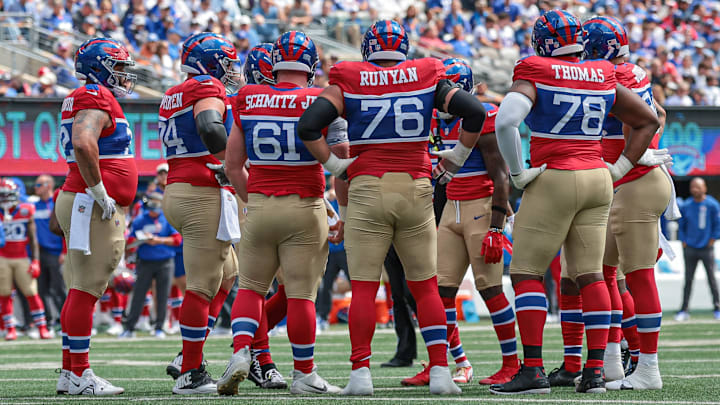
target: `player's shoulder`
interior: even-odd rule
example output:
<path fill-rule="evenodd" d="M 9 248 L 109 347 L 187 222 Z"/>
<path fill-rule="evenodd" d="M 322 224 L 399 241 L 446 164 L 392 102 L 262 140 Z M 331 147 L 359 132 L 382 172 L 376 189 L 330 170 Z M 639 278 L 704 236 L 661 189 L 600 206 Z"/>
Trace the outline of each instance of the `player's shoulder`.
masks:
<path fill-rule="evenodd" d="M 212 97 L 217 97 L 226 98 L 226 91 L 224 86 L 221 81 L 214 77 L 207 75 L 199 75 L 190 78 L 168 90 L 165 94 L 176 93 L 183 93 L 187 100 L 195 101 L 203 98 Z"/>
<path fill-rule="evenodd" d="M 482 103 L 488 115 L 492 115 L 490 113 L 498 110 L 498 106 L 495 104 L 487 102 L 484 102 Z"/>
<path fill-rule="evenodd" d="M 650 84 L 649 77 L 647 71 L 641 67 L 632 63 L 624 63 L 615 66 L 615 75 L 619 83 L 628 88 L 635 88 L 644 87 Z"/>
<path fill-rule="evenodd" d="M 31 203 L 20 203 L 18 207 L 18 213 L 17 215 L 21 218 L 25 218 L 30 217 L 34 215 L 36 208 L 34 207 L 36 206 Z"/>
<path fill-rule="evenodd" d="M 68 111 L 75 113 L 87 109 L 98 109 L 109 112 L 114 113 L 116 109 L 119 109 L 119 105 L 113 93 L 105 87 L 97 84 L 87 84 L 76 89 L 65 98 L 63 108 L 63 112 Z"/>

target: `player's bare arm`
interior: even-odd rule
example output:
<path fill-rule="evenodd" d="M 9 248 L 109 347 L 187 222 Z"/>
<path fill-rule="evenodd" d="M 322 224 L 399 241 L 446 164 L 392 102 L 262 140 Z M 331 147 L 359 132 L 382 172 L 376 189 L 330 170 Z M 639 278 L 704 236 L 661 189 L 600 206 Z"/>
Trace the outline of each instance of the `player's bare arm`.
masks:
<path fill-rule="evenodd" d="M 72 142 L 77 164 L 81 175 L 88 187 L 92 187 L 100 183 L 102 179 L 100 174 L 98 141 L 102 132 L 102 130 L 111 126 L 111 120 L 109 114 L 104 111 L 96 109 L 89 109 L 78 112 L 74 118 L 72 128 Z"/>
<path fill-rule="evenodd" d="M 226 166 L 225 171 L 227 176 L 235 190 L 236 194 L 246 203 L 248 198 L 247 187 L 248 173 L 244 166 L 247 159 L 247 153 L 245 147 L 245 138 L 242 129 L 234 122 L 228 139 L 225 154 L 225 158 Z"/>
<path fill-rule="evenodd" d="M 481 136 L 478 140 L 477 145 L 480 149 L 486 166 L 489 177 L 492 179 L 494 186 L 492 197 L 492 213 L 490 227 L 503 229 L 507 212 L 509 193 L 509 179 L 506 165 L 498 149 L 496 137 L 493 133 Z"/>
<path fill-rule="evenodd" d="M 340 210 L 340 220 L 330 229 L 333 235 L 328 237 L 328 240 L 333 243 L 337 244 L 343 241 L 344 237 L 344 224 L 346 220 L 345 216 L 346 214 L 345 209 L 348 203 L 348 183 L 344 180 L 336 177 L 333 179 L 336 196 Z M 330 146 L 330 151 L 341 159 L 349 159 L 349 143 L 344 142 Z"/>
<path fill-rule="evenodd" d="M 639 96 L 623 86 L 618 84 L 616 88 L 616 100 L 611 110 L 613 114 L 630 127 L 629 131 L 626 134 L 626 145 L 622 155 L 633 165 L 636 163 L 647 149 L 653 137 L 660 126 L 660 121 L 654 112 Z"/>
<path fill-rule="evenodd" d="M 40 259 L 39 251 L 39 245 L 37 237 L 36 225 L 35 223 L 34 216 L 29 218 L 27 227 L 28 237 L 28 242 L 30 246 L 31 254 L 31 260 L 35 261 Z"/>

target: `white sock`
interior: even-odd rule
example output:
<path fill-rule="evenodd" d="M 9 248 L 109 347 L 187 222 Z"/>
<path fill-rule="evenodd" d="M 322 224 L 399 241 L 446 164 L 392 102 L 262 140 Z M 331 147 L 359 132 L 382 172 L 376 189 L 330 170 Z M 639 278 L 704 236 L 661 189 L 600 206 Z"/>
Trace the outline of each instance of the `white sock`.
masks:
<path fill-rule="evenodd" d="M 658 357 L 657 353 L 649 354 L 644 353 L 640 353 L 639 356 L 638 365 L 642 364 L 655 365 L 655 367 L 658 363 Z"/>
<path fill-rule="evenodd" d="M 620 354 L 621 352 L 620 343 L 612 343 L 608 342 L 605 350 L 606 354 Z"/>

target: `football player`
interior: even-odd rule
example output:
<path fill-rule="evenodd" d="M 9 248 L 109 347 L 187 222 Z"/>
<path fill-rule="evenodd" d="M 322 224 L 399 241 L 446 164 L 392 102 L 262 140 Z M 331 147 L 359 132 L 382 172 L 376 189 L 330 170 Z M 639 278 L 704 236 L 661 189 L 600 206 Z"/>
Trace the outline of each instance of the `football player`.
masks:
<path fill-rule="evenodd" d="M 498 150 L 494 134 L 494 125 L 497 107 L 491 104 L 484 104 L 487 115 L 478 143 L 460 171 L 447 185 L 446 192 L 448 198 L 441 216 L 438 231 L 438 283 L 447 318 L 449 349 L 456 362 L 456 370 L 453 378 L 456 383 L 469 383 L 473 378 L 473 369 L 463 350 L 456 324 L 456 305 L 455 298 L 468 266 L 472 265 L 476 287 L 488 307 L 501 346 L 503 365 L 500 371 L 479 382 L 486 385 L 508 381 L 518 371 L 514 313 L 502 289 L 502 271 L 503 230 L 508 206 L 509 181 L 505 164 Z M 460 134 L 461 119 L 435 110 L 433 116 L 430 135 L 445 147 L 454 146 Z M 474 86 L 472 70 L 468 64 L 460 59 L 444 59 L 448 79 L 460 84 L 465 91 L 471 92 Z M 402 381 L 404 385 L 425 385 L 429 382 L 427 368 L 416 376 Z"/>
<path fill-rule="evenodd" d="M 162 208 L 168 221 L 183 236 L 183 256 L 186 275 L 186 289 L 180 312 L 180 326 L 183 343 L 183 350 L 167 368 L 167 373 L 177 379 L 172 391 L 177 394 L 197 394 L 214 393 L 216 388 L 203 363 L 202 350 L 205 339 L 219 312 L 237 273 L 237 263 L 230 239 L 220 236 L 220 221 L 225 218 L 237 227 L 238 216 L 222 215 L 224 204 L 233 204 L 235 199 L 228 194 L 229 201 L 225 202 L 221 198 L 223 186 L 229 186 L 223 171 L 225 145 L 231 120 L 226 92 L 235 89 L 240 81 L 240 73 L 233 69 L 237 57 L 234 45 L 218 34 L 199 33 L 188 38 L 183 45 L 180 70 L 188 74 L 186 81 L 169 89 L 162 99 L 159 114 L 159 131 L 166 150 L 169 168 Z"/>
<path fill-rule="evenodd" d="M 437 235 L 432 203 L 431 166 L 426 147 L 433 107 L 463 118 L 459 139 L 454 148 L 436 152 L 442 159 L 433 172 L 440 182 L 447 183 L 470 155 L 482 129 L 486 114 L 481 102 L 445 77 L 445 67 L 440 60 L 428 58 L 407 61 L 408 37 L 402 26 L 391 19 L 374 23 L 365 34 L 362 44 L 363 62 L 341 62 L 332 67 L 329 74 L 329 86 L 303 115 L 298 126 L 299 135 L 312 154 L 334 177 L 349 177 L 348 205 L 343 217 L 346 221 L 346 246 L 352 294 L 349 318 L 352 349 L 350 381 L 342 393 L 348 395 L 373 395 L 373 386 L 369 367 L 370 345 L 375 327 L 375 314 L 367 309 L 372 308 L 380 282 L 383 262 L 392 243 L 406 271 L 407 284 L 417 303 L 419 325 L 430 357 L 430 392 L 434 394 L 458 394 L 462 390 L 453 383 L 447 364 L 447 325 L 437 281 Z M 320 131 L 341 114 L 347 119 L 352 159 L 344 159 L 332 154 Z"/>
<path fill-rule="evenodd" d="M 96 38 L 87 41 L 80 46 L 75 57 L 76 76 L 87 83 L 69 94 L 63 101 L 60 140 L 70 169 L 58 197 L 55 208 L 58 223 L 62 229 L 68 246 L 64 274 L 69 293 L 61 314 L 63 338 L 63 364 L 57 387 L 58 394 L 66 392 L 73 395 L 108 395 L 121 394 L 124 390 L 95 375 L 89 367 L 88 356 L 95 303 L 102 295 L 113 272 L 122 258 L 125 245 L 125 217 L 121 207 L 129 207 L 135 196 L 138 178 L 134 158 L 131 151 L 132 133 L 121 107 L 116 98 L 126 96 L 132 92 L 136 79 L 135 75 L 124 70 L 135 63 L 124 46 L 112 39 Z"/>
<path fill-rule="evenodd" d="M 627 379 L 606 385 L 608 389 L 661 389 L 662 385 L 657 356 L 658 340 L 662 313 L 654 276 L 654 267 L 657 257 L 659 238 L 657 223 L 671 201 L 672 187 L 671 179 L 661 166 L 643 166 L 635 165 L 625 176 L 614 182 L 614 192 L 608 225 L 603 268 L 607 285 L 611 295 L 613 317 L 607 350 L 605 371 L 608 380 L 622 380 L 624 376 L 620 347 L 623 312 L 623 302 L 628 302 L 628 307 L 635 308 L 640 354 L 636 369 Z M 664 123 L 666 113 L 654 100 L 649 77 L 644 69 L 627 61 L 629 50 L 628 34 L 620 22 L 612 17 L 595 17 L 584 23 L 585 59 L 606 59 L 615 65 L 615 72 L 618 82 L 640 96 Z M 610 116 L 604 125 L 605 133 L 602 143 L 604 161 L 614 164 L 626 146 L 625 132 L 621 121 Z M 668 151 L 658 149 L 660 130 L 652 139 L 647 153 L 662 154 Z M 628 291 L 627 286 L 633 291 L 632 297 Z"/>
<path fill-rule="evenodd" d="M 6 332 L 5 340 L 17 340 L 17 334 L 14 323 L 12 292 L 14 283 L 26 298 L 29 304 L 32 321 L 38 329 L 40 339 L 48 339 L 52 337 L 47 328 L 44 305 L 37 291 L 37 279 L 40 275 L 39 248 L 34 217 L 35 207 L 32 203 L 20 203 L 18 186 L 12 181 L 7 179 L 0 179 L 0 222 L 4 231 L 6 241 L 4 246 L 0 248 L 0 307 L 3 321 Z M 31 255 L 28 259 L 28 250 Z"/>
<path fill-rule="evenodd" d="M 496 132 L 501 153 L 508 164 L 514 186 L 525 190 L 522 206 L 516 217 L 513 235 L 514 243 L 510 272 L 515 294 L 515 308 L 524 350 L 524 364 L 510 382 L 490 386 L 490 392 L 498 394 L 549 393 L 550 387 L 542 363 L 542 336 L 547 314 L 547 302 L 542 278 L 558 250 L 563 245 L 568 264 L 568 278 L 578 285 L 582 298 L 582 317 L 587 334 L 588 356 L 576 392 L 605 393 L 603 361 L 610 323 L 610 296 L 603 280 L 602 259 L 609 207 L 612 197 L 612 182 L 623 177 L 642 156 L 659 125 L 657 117 L 638 96 L 617 82 L 613 66 L 607 61 L 579 61 L 583 51 L 582 27 L 578 19 L 567 11 L 553 10 L 537 19 L 533 29 L 535 55 L 516 62 L 511 90 L 503 101 L 496 118 Z M 601 139 L 604 121 L 610 111 L 628 125 L 628 143 L 616 164 L 606 164 L 602 159 Z M 523 169 L 518 128 L 524 119 L 531 131 L 531 168 Z"/>
<path fill-rule="evenodd" d="M 263 317 L 263 298 L 267 293 L 279 267 L 282 268 L 285 293 L 287 297 L 287 330 L 293 353 L 294 367 L 290 392 L 294 394 L 337 394 L 341 389 L 330 384 L 318 375 L 314 362 L 315 324 L 314 301 L 328 255 L 328 232 L 327 213 L 324 201 L 325 180 L 322 166 L 308 151 L 297 136 L 296 125 L 301 115 L 315 100 L 322 89 L 311 87 L 318 61 L 317 51 L 311 39 L 302 32 L 290 31 L 280 36 L 273 46 L 272 54 L 274 85 L 249 85 L 242 88 L 233 100 L 234 125 L 228 143 L 227 159 L 228 175 L 241 196 L 247 194 L 247 216 L 238 250 L 240 261 L 239 288 L 232 310 L 232 321 L 234 353 L 223 375 L 218 381 L 218 394 L 237 395 L 238 384 L 248 375 L 251 359 L 249 348 Z M 237 175 L 247 160 L 251 163 L 247 182 Z M 346 140 L 333 146 L 337 154 L 347 154 L 348 146 Z M 340 225 L 332 241 L 342 240 L 342 229 Z"/>

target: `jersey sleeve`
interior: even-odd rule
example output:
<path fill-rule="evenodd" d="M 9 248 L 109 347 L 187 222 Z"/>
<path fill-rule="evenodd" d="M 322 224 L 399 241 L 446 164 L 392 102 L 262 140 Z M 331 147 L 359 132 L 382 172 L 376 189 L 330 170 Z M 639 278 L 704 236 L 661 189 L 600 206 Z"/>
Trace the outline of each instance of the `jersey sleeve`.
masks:
<path fill-rule="evenodd" d="M 537 65 L 533 62 L 536 60 L 535 57 L 527 57 L 517 61 L 513 71 L 513 81 L 520 80 L 525 80 L 533 82 L 538 70 Z"/>
<path fill-rule="evenodd" d="M 245 110 L 246 106 L 246 96 L 247 90 L 250 85 L 246 85 L 239 89 L 238 93 L 234 97 L 230 98 L 230 102 L 233 119 L 235 124 L 240 128 L 242 128 L 240 117 L 241 112 Z"/>
<path fill-rule="evenodd" d="M 437 82 L 447 78 L 446 69 L 444 65 L 441 60 L 434 58 L 427 58 L 433 61 L 435 72 L 436 70 Z"/>
<path fill-rule="evenodd" d="M 339 116 L 328 126 L 327 131 L 326 143 L 330 146 L 342 143 L 348 142 L 347 127 L 347 121 Z"/>
<path fill-rule="evenodd" d="M 83 88 L 82 88 L 74 98 L 72 115 L 73 117 L 79 112 L 83 110 L 94 109 L 104 111 L 109 114 L 114 123 L 115 118 L 113 106 L 111 100 L 114 100 L 114 95 L 108 90 L 105 87 L 96 85 L 87 85 Z"/>
<path fill-rule="evenodd" d="M 225 101 L 226 99 L 226 91 L 223 85 L 219 80 L 209 76 L 200 76 L 185 82 L 185 87 L 183 90 L 185 103 L 189 105 L 195 104 L 198 100 L 215 97 Z"/>
<path fill-rule="evenodd" d="M 490 134 L 495 132 L 495 119 L 498 111 L 498 107 L 493 104 L 485 104 L 486 112 L 486 118 L 484 122 L 483 127 L 481 131 L 481 135 Z"/>

